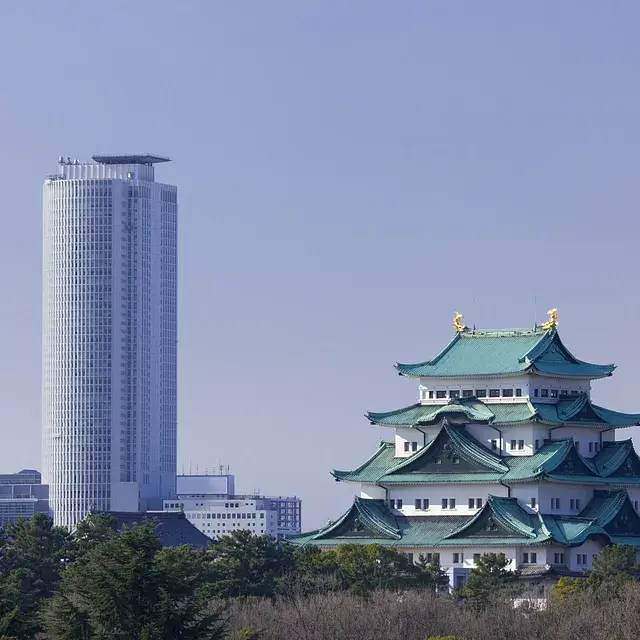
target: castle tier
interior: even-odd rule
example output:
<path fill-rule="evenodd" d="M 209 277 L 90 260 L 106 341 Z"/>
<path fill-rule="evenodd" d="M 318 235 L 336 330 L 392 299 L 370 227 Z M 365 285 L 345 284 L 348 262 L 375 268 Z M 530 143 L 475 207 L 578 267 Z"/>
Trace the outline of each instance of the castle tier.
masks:
<path fill-rule="evenodd" d="M 396 365 L 399 375 L 419 379 L 419 403 L 390 412 L 366 414 L 371 424 L 395 430 L 393 441 L 382 441 L 374 454 L 353 471 L 332 471 L 336 481 L 359 484 L 360 494 L 347 512 L 324 528 L 290 538 L 293 543 L 331 548 L 343 543 L 375 543 L 397 549 L 417 560 L 421 553 L 429 560 L 435 553 L 456 587 L 464 582 L 477 557 L 488 552 L 504 553 L 523 575 L 536 576 L 581 573 L 605 545 L 620 543 L 640 547 L 640 461 L 630 439 L 616 440 L 616 430 L 640 424 L 640 414 L 627 414 L 600 407 L 591 401 L 591 380 L 611 376 L 615 366 L 590 364 L 574 357 L 561 341 L 557 328 L 557 312 L 541 328 L 492 331 L 469 330 L 456 315 L 454 338 L 438 356 L 424 363 Z"/>

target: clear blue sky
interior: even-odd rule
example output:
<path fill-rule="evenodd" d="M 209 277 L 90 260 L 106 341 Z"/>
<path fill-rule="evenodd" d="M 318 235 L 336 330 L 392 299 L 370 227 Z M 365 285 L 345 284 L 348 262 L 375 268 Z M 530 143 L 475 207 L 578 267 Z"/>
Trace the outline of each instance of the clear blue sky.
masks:
<path fill-rule="evenodd" d="M 0 236 L 0 354 L 1 472 L 40 466 L 41 184 L 60 154 L 84 158 L 98 152 L 155 152 L 175 159 L 158 169 L 158 179 L 180 185 L 179 461 L 211 469 L 220 460 L 233 466 L 239 490 L 301 495 L 307 528 L 341 514 L 357 487 L 333 483 L 330 468 L 350 468 L 371 455 L 378 440 L 392 434 L 368 425 L 363 412 L 396 408 L 416 401 L 418 385 L 394 374 L 393 363 L 432 357 L 450 339 L 452 311 L 460 310 L 480 327 L 531 326 L 536 296 L 539 320 L 550 306 L 559 307 L 562 338 L 580 358 L 620 365 L 614 379 L 596 383 L 595 399 L 615 409 L 640 411 L 640 347 L 638 339 L 639 204 L 640 4 L 634 1 L 566 0 L 562 2 L 299 1 L 115 0 L 103 2 L 1 0 L 0 9 L 0 165 L 3 231 Z"/>

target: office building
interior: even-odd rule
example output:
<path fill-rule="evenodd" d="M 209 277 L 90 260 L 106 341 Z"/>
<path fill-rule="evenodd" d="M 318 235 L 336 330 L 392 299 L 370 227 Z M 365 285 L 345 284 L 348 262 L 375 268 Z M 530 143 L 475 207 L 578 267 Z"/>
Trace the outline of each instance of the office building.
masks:
<path fill-rule="evenodd" d="M 0 474 L 0 526 L 10 523 L 14 523 L 20 518 L 30 518 L 37 513 L 49 514 L 49 487 L 41 483 L 41 475 L 39 471 L 33 470 L 23 470 L 14 474 Z"/>
<path fill-rule="evenodd" d="M 50 505 L 56 523 L 71 528 L 91 510 L 129 512 L 162 509 L 163 499 L 175 496 L 177 403 L 176 392 L 177 356 L 177 187 L 155 181 L 155 166 L 169 159 L 150 155 L 122 155 L 118 156 L 95 156 L 87 163 L 60 156 L 57 173 L 47 177 L 44 184 L 43 229 L 43 480 L 50 485 Z"/>
<path fill-rule="evenodd" d="M 391 431 L 391 440 L 382 441 L 373 455 L 351 471 L 332 471 L 336 480 L 358 486 L 359 492 L 349 510 L 322 529 L 290 538 L 294 544 L 332 548 L 345 543 L 377 543 L 403 552 L 413 559 L 437 559 L 449 574 L 452 587 L 463 585 L 480 556 L 488 552 L 503 553 L 524 578 L 552 581 L 558 575 L 582 576 L 585 569 L 592 569 L 594 557 L 608 544 L 628 544 L 640 548 L 640 460 L 625 429 L 640 424 L 640 416 L 604 408 L 592 399 L 592 381 L 612 376 L 614 364 L 592 364 L 576 358 L 559 338 L 557 310 L 552 309 L 547 322 L 530 329 L 478 330 L 466 327 L 457 313 L 454 319 L 455 336 L 435 358 L 414 364 L 396 364 L 398 374 L 418 382 L 418 403 L 395 410 L 367 414 L 370 423 Z"/>
<path fill-rule="evenodd" d="M 246 529 L 256 534 L 268 534 L 278 539 L 301 531 L 301 500 L 296 497 L 268 497 L 256 495 L 234 495 L 235 479 L 233 475 L 198 475 L 178 476 L 177 480 L 178 494 L 175 500 L 166 500 L 164 504 L 165 511 L 183 511 L 189 521 L 211 538 L 216 539 L 225 534 L 237 530 Z"/>

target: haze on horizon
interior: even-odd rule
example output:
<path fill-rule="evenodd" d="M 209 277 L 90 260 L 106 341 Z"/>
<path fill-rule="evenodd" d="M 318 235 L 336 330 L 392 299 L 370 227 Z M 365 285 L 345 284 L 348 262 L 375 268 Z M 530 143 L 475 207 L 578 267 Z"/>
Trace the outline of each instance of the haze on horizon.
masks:
<path fill-rule="evenodd" d="M 594 399 L 617 410 L 639 411 L 640 346 L 636 333 L 640 183 L 638 175 L 640 88 L 635 79 L 640 60 L 640 5 L 629 0 L 609 4 L 590 0 L 529 4 L 498 1 L 445 3 L 365 1 L 308 3 L 280 0 L 265 3 L 152 0 L 100 3 L 6 1 L 0 4 L 0 51 L 3 61 L 0 107 L 0 171 L 3 183 L 3 232 L 0 238 L 0 287 L 5 305 L 0 320 L 0 404 L 4 442 L 0 455 L 0 472 L 40 467 L 42 182 L 61 154 L 86 159 L 97 153 L 153 152 L 173 158 L 157 170 L 158 179 L 179 186 L 179 466 L 211 470 L 220 463 L 232 465 L 238 490 L 302 496 L 304 528 L 316 527 L 343 513 L 357 487 L 334 483 L 329 470 L 351 468 L 364 461 L 390 432 L 370 426 L 362 414 L 415 403 L 418 384 L 398 377 L 391 365 L 431 358 L 450 340 L 454 310 L 481 328 L 527 326 L 558 306 L 562 339 L 580 359 L 619 365 L 612 379 L 594 382 Z"/>

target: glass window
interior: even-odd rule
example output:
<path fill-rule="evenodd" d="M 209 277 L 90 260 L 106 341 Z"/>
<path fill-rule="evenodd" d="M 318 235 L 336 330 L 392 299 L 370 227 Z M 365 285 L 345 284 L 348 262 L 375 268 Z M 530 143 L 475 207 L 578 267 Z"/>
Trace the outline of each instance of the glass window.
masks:
<path fill-rule="evenodd" d="M 567 396 L 568 394 L 568 390 L 564 390 L 564 389 L 560 391 L 560 395 L 561 397 L 563 396 Z"/>
<path fill-rule="evenodd" d="M 518 450 L 524 450 L 524 440 L 519 440 L 518 443 Z"/>
<path fill-rule="evenodd" d="M 502 396 L 505 397 L 513 397 L 513 389 L 509 389 L 505 388 L 506 389 L 502 389 Z"/>
<path fill-rule="evenodd" d="M 471 389 L 464 389 L 462 392 L 462 396 L 463 398 L 472 397 L 473 395 L 473 390 Z"/>
<path fill-rule="evenodd" d="M 460 391 L 458 390 L 450 390 L 449 395 L 449 397 L 453 399 L 455 398 L 459 398 L 460 396 Z"/>
<path fill-rule="evenodd" d="M 411 443 L 411 448 L 413 452 L 417 451 L 418 447 L 418 442 L 415 442 L 415 441 Z"/>
<path fill-rule="evenodd" d="M 449 509 L 455 509 L 456 505 L 456 500 L 454 499 L 449 499 Z"/>
<path fill-rule="evenodd" d="M 428 394 L 429 399 L 433 399 L 434 398 L 434 394 L 433 390 L 430 390 L 429 389 Z"/>
<path fill-rule="evenodd" d="M 524 564 L 528 564 L 529 562 L 529 554 L 526 552 L 525 551 L 522 555 L 522 561 Z"/>
<path fill-rule="evenodd" d="M 516 388 L 515 391 L 515 396 L 517 397 L 521 397 L 522 395 L 522 389 L 520 388 Z"/>
<path fill-rule="evenodd" d="M 493 450 L 497 450 L 497 440 L 493 439 L 492 441 L 491 439 L 491 449 Z"/>
<path fill-rule="evenodd" d="M 476 508 L 478 509 L 482 508 L 483 501 L 482 498 L 476 498 Z"/>
<path fill-rule="evenodd" d="M 511 440 L 510 443 L 510 449 L 515 451 L 517 442 L 516 440 Z"/>
<path fill-rule="evenodd" d="M 410 450 L 410 443 L 408 442 L 404 442 L 404 450 L 405 452 L 409 452 Z"/>
<path fill-rule="evenodd" d="M 428 510 L 430 505 L 429 499 L 423 499 L 423 508 L 424 510 Z"/>
<path fill-rule="evenodd" d="M 422 500 L 418 498 L 419 499 L 415 499 L 415 509 L 416 509 L 420 510 L 422 507 Z"/>
<path fill-rule="evenodd" d="M 469 509 L 474 509 L 475 507 L 475 499 L 473 498 L 469 498 L 468 503 Z"/>
<path fill-rule="evenodd" d="M 538 388 L 534 388 L 533 392 L 534 397 L 538 397 L 539 395 L 539 390 Z"/>
<path fill-rule="evenodd" d="M 448 509 L 448 499 L 444 498 L 442 500 L 442 509 Z"/>
<path fill-rule="evenodd" d="M 474 563 L 476 563 L 479 559 L 480 561 L 481 554 L 479 553 L 474 553 L 473 556 Z"/>
<path fill-rule="evenodd" d="M 487 396 L 487 392 L 486 389 L 476 389 L 475 393 L 476 397 L 480 398 L 484 398 Z"/>
<path fill-rule="evenodd" d="M 446 398 L 446 391 L 442 390 L 438 390 L 437 392 L 436 390 L 436 398 L 440 399 L 445 398 Z"/>
<path fill-rule="evenodd" d="M 573 395 L 578 395 L 578 391 L 576 390 L 571 390 L 570 394 Z"/>
<path fill-rule="evenodd" d="M 549 390 L 547 389 L 541 389 L 540 392 L 540 396 L 544 398 L 548 397 L 549 393 Z"/>
<path fill-rule="evenodd" d="M 500 390 L 498 389 L 489 389 L 489 397 L 495 398 L 500 396 Z"/>
<path fill-rule="evenodd" d="M 401 499 L 397 499 L 396 501 L 396 505 L 397 509 L 402 509 L 403 504 L 403 500 Z"/>
<path fill-rule="evenodd" d="M 535 441 L 535 450 L 537 451 L 539 448 L 539 441 L 537 438 Z"/>
<path fill-rule="evenodd" d="M 530 563 L 535 564 L 537 561 L 537 553 L 535 552 L 531 552 L 530 555 Z"/>
<path fill-rule="evenodd" d="M 454 552 L 453 555 L 453 563 L 456 564 L 460 563 L 462 554 Z"/>
<path fill-rule="evenodd" d="M 553 398 L 557 398 L 558 396 L 558 390 L 556 389 L 551 389 L 550 392 L 550 397 Z"/>

